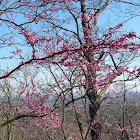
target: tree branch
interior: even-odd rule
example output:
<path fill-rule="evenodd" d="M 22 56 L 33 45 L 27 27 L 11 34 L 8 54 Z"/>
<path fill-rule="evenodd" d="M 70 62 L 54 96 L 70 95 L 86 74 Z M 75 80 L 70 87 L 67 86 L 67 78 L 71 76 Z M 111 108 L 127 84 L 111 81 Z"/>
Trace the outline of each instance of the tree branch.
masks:
<path fill-rule="evenodd" d="M 94 13 L 98 16 L 97 17 L 98 19 L 99 14 L 105 10 L 108 5 L 110 1 L 111 0 L 106 0 L 106 3 L 101 7 L 103 8 L 98 9 L 98 11 Z M 92 22 L 93 25 L 93 29 L 95 27 L 97 23 L 97 19 L 96 18 L 93 23 Z"/>
<path fill-rule="evenodd" d="M 7 125 L 16 121 L 20 119 L 27 118 L 40 118 L 44 117 L 48 115 L 48 113 L 44 114 L 37 114 L 39 115 L 33 114 L 25 114 L 17 116 L 16 116 L 13 118 L 4 122 L 5 123 L 0 124 L 0 128 L 1 128 Z M 53 107 L 53 109 L 49 111 L 52 112 L 56 109 L 63 108 L 63 107 L 67 107 L 69 104 L 74 102 L 83 98 L 85 98 L 86 95 L 84 95 L 80 97 L 70 101 L 61 106 L 57 106 Z"/>

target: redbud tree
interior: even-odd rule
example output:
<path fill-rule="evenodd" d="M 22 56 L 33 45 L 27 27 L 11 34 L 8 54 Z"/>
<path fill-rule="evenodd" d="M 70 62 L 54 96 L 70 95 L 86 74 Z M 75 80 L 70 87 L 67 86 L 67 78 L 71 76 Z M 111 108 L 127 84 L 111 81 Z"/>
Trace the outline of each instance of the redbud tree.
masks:
<path fill-rule="evenodd" d="M 6 50 L 1 56 L 1 60 L 8 63 L 13 62 L 15 63 L 15 67 L 11 66 L 8 71 L 2 69 L 0 79 L 12 78 L 19 79 L 18 85 L 20 85 L 17 93 L 21 99 L 22 107 L 11 104 L 5 104 L 4 106 L 12 109 L 15 114 L 15 116 L 1 124 L 1 128 L 23 118 L 27 118 L 25 122 L 21 122 L 22 129 L 27 128 L 26 123 L 34 122 L 44 133 L 49 131 L 51 128 L 55 130 L 50 134 L 49 139 L 58 139 L 53 135 L 57 132 L 61 130 L 63 139 L 79 139 L 86 140 L 89 132 L 92 140 L 102 138 L 100 131 L 102 124 L 96 117 L 104 96 L 107 90 L 116 79 L 124 73 L 128 74 L 126 80 L 130 81 L 139 77 L 140 73 L 140 68 L 136 67 L 129 69 L 129 68 L 120 56 L 121 52 L 128 51 L 131 55 L 135 55 L 138 51 L 139 45 L 134 42 L 137 37 L 135 32 L 129 32 L 117 35 L 120 31 L 123 25 L 120 23 L 113 27 L 108 27 L 108 29 L 103 32 L 97 33 L 99 29 L 96 27 L 99 16 L 111 3 L 111 0 L 106 0 L 98 2 L 85 0 L 39 0 L 14 1 L 2 0 L 0 3 L 0 20 L 1 28 L 5 29 L 1 34 L 1 49 Z M 80 135 L 77 135 L 65 130 L 63 124 L 63 116 L 59 115 L 58 110 L 63 114 L 68 108 L 74 110 Z M 84 97 L 87 102 L 86 107 L 86 111 L 88 110 L 87 119 L 88 127 L 84 131 L 76 109 L 78 105 L 77 101 L 83 99 Z M 27 75 L 31 75 L 36 68 L 41 73 L 37 76 L 35 73 L 30 80 L 30 85 L 20 79 L 20 74 L 24 68 L 32 68 L 33 69 L 27 71 Z M 54 97 L 53 105 L 46 104 L 50 97 Z M 127 4 L 134 5 L 136 3 L 123 2 Z M 64 124 L 70 128 L 73 129 L 72 125 Z M 44 86 L 48 78 L 50 82 Z M 49 77 L 47 73 L 51 74 L 51 78 Z"/>

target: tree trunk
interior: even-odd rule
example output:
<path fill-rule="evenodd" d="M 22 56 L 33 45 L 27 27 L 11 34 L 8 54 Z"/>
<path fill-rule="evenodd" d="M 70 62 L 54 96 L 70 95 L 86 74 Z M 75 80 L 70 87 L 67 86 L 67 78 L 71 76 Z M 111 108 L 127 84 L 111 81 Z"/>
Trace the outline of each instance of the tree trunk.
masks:
<path fill-rule="evenodd" d="M 96 120 L 96 115 L 100 105 L 100 99 L 97 94 L 97 93 L 92 90 L 93 91 L 87 94 L 89 101 L 89 109 L 90 123 L 91 127 L 90 132 L 92 140 L 96 140 L 99 139 L 99 135 L 101 127 L 101 122 L 100 124 L 99 120 Z"/>

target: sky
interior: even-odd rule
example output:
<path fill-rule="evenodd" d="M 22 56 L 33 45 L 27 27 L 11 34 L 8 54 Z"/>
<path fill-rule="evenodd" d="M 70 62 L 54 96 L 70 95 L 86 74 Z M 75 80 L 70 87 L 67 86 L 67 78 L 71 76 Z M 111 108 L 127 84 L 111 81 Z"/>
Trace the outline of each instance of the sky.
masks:
<path fill-rule="evenodd" d="M 128 27 L 125 28 L 130 27 L 128 28 L 132 29 L 132 31 L 136 32 L 137 36 L 140 36 L 140 16 L 136 16 L 138 17 L 135 17 L 130 20 L 126 23 L 124 24 Z"/>
<path fill-rule="evenodd" d="M 131 7 L 126 6 L 126 4 L 123 4 L 117 3 L 115 6 L 113 5 L 108 6 L 102 13 L 99 17 L 98 24 L 99 25 L 107 27 L 111 26 L 113 27 L 120 23 L 123 23 L 123 30 L 133 31 L 137 33 L 137 36 L 140 36 L 140 29 L 139 25 L 140 21 L 140 6 L 136 7 L 137 6 L 132 7 L 134 6 L 128 5 Z M 134 3 L 134 1 L 139 2 L 139 6 L 140 5 L 140 1 L 138 0 L 133 0 Z M 126 1 L 130 1 L 132 0 L 128 0 Z"/>
<path fill-rule="evenodd" d="M 106 8 L 107 9 L 102 12 L 102 14 L 99 16 L 99 18 L 98 18 L 97 26 L 100 26 L 101 28 L 105 28 L 108 29 L 108 27 L 110 27 L 110 26 L 116 26 L 118 24 L 124 22 L 124 24 L 123 23 L 124 27 L 123 28 L 124 31 L 133 31 L 136 32 L 137 36 L 140 36 L 140 27 L 139 27 L 139 23 L 140 23 L 140 16 L 139 15 L 135 17 L 135 16 L 129 16 L 129 17 L 126 17 L 126 14 L 125 14 L 125 17 L 124 14 L 122 14 L 122 12 L 119 11 L 118 13 L 118 9 L 122 10 L 123 12 L 126 12 L 126 10 L 123 11 L 123 9 L 126 9 L 127 7 L 126 8 L 124 4 L 120 4 L 118 3 L 117 5 L 114 6 L 114 5 L 110 5 Z M 2 26 L 0 26 L 0 36 L 2 36 L 4 33 L 8 33 L 9 32 L 7 27 L 6 24 L 2 24 Z M 5 48 L 4 48 L 0 50 L 0 53 L 1 53 L 1 57 L 2 55 L 6 55 L 7 56 L 9 51 L 13 51 L 14 50 L 14 48 L 11 48 L 10 47 L 5 50 Z M 19 23 L 23 21 L 23 16 L 18 16 L 18 18 L 16 18 L 16 22 Z M 136 6 L 135 11 L 134 11 L 134 8 L 132 8 L 132 11 L 134 11 L 133 13 L 135 14 L 137 14 L 138 12 L 140 12 L 140 6 L 138 8 Z M 24 51 L 26 55 L 28 53 L 28 50 L 26 52 L 27 46 Z M 133 0 L 133 3 L 135 1 L 135 2 L 139 2 L 139 0 Z M 20 41 L 20 34 L 19 37 L 17 37 L 17 40 L 19 40 Z M 131 18 L 130 20 L 127 21 L 127 22 L 124 22 L 126 20 L 128 19 Z M 131 0 L 126 0 L 131 2 Z M 133 17 L 132 19 L 131 17 Z M 22 47 L 24 49 L 24 47 Z M 118 9 L 115 8 L 118 8 Z M 128 12 L 128 11 L 127 11 Z M 15 16 L 14 16 L 15 17 Z M 23 39 L 23 38 L 22 38 Z M 20 46 L 19 46 L 20 47 Z M 9 60 L 10 61 L 10 60 Z M 4 64 L 5 65 L 5 64 Z"/>
<path fill-rule="evenodd" d="M 107 29 L 108 27 L 117 25 L 117 24 L 121 23 L 126 20 L 130 18 L 131 16 L 129 17 L 123 16 L 125 15 L 120 12 L 117 12 L 116 8 L 126 9 L 124 8 L 127 8 L 123 5 L 119 5 L 119 3 L 116 7 L 112 5 L 110 6 L 99 16 L 97 26 L 99 26 Z M 136 32 L 137 36 L 140 36 L 140 29 L 139 25 L 140 21 L 140 17 L 139 15 L 137 16 L 132 16 L 134 18 L 132 18 L 126 22 L 124 22 L 124 25 L 123 30 L 126 31 L 132 31 Z M 9 59 L 7 60 L 0 60 L 1 62 L 0 64 L 1 68 L 6 68 L 7 66 L 11 68 L 14 68 L 16 65 L 18 61 L 19 63 L 18 59 L 14 60 L 14 61 Z M 8 54 L 16 48 L 11 48 L 7 47 L 9 48 L 4 48 L 0 49 L 0 57 L 7 55 L 6 56 L 10 55 Z M 2 25 L 1 27 L 0 25 L 0 35 L 2 36 L 3 33 L 8 33 L 8 28 L 6 28 L 6 25 Z M 31 49 L 27 49 L 27 47 L 23 46 L 22 47 L 22 48 L 25 54 L 23 55 L 28 55 L 29 52 L 31 52 Z M 19 17 L 15 20 L 18 22 L 22 21 L 23 19 L 23 17 Z M 140 6 L 137 8 L 136 8 L 134 12 L 135 14 L 139 12 L 136 11 L 139 11 L 140 13 Z M 20 34 L 18 39 L 17 37 L 17 40 L 21 41 L 20 38 Z M 139 0 L 135 0 L 133 1 L 137 1 Z"/>

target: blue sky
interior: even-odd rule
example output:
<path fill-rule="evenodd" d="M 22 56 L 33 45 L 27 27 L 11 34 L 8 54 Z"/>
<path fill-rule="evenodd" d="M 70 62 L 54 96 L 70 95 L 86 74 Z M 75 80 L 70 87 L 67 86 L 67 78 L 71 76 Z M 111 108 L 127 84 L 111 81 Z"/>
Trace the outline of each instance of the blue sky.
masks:
<path fill-rule="evenodd" d="M 126 23 L 124 24 L 128 27 L 125 28 L 129 27 L 131 30 L 131 27 L 133 31 L 136 32 L 137 36 L 140 36 L 140 16 L 136 16 L 138 17 L 135 17 L 130 20 Z"/>
<path fill-rule="evenodd" d="M 97 26 L 102 26 L 100 27 L 108 29 L 109 26 L 113 26 L 113 27 L 129 18 L 130 17 L 125 17 L 121 15 L 121 12 L 117 13 L 112 11 L 112 9 L 108 8 L 100 15 L 98 21 Z M 136 32 L 137 36 L 140 36 L 140 16 L 138 16 L 131 18 L 131 19 L 124 23 L 123 31 L 132 31 Z M 12 59 L 8 59 L 6 60 L 0 60 L 0 66 L 1 68 L 6 70 L 8 66 L 11 69 L 16 67 L 20 60 L 16 59 L 10 60 Z M 15 48 L 5 47 L 7 48 L 4 48 L 0 49 L 0 57 L 4 56 L 8 56 L 9 55 L 11 51 L 15 50 Z M 28 57 L 31 53 L 31 49 L 30 48 L 25 46 L 20 46 L 20 45 L 17 47 L 21 47 L 24 52 L 24 55 Z M 9 32 L 7 27 L 4 23 L 3 26 L 0 26 L 0 36 L 5 33 L 7 33 Z M 16 21 L 19 23 L 19 22 L 23 21 L 23 19 L 22 17 L 18 17 Z M 18 38 L 17 37 L 18 42 L 23 41 L 22 39 Z M 136 83 L 134 82 L 134 80 L 132 83 L 131 81 L 131 85 Z M 137 89 L 140 91 L 140 85 Z M 140 63 L 136 63 L 134 63 L 137 65 Z M 24 42 L 20 42 L 23 43 L 24 45 Z M 119 16 L 116 15 L 119 14 Z M 140 60 L 136 61 L 138 62 Z M 130 83 L 129 81 L 128 85 Z"/>
<path fill-rule="evenodd" d="M 101 26 L 102 28 L 106 28 L 106 30 L 109 26 L 113 26 L 113 27 L 118 24 L 124 21 L 129 18 L 131 18 L 125 16 L 120 12 L 117 13 L 115 10 L 115 6 L 114 8 L 111 4 L 103 13 L 99 16 L 97 25 Z M 136 32 L 137 36 L 140 36 L 140 29 L 139 25 L 140 21 L 140 16 L 136 16 L 138 17 L 135 17 L 124 23 L 124 26 L 122 30 L 127 31 L 132 31 Z M 14 61 L 16 60 L 12 60 L 8 59 L 7 61 L 3 60 L 0 60 L 1 62 L 0 66 L 4 68 L 4 67 L 9 66 L 11 68 L 15 66 L 15 63 L 19 62 L 18 61 L 17 59 L 16 62 Z M 2 55 L 0 55 L 1 57 L 6 55 L 7 56 L 10 54 L 8 53 L 12 51 L 16 48 L 12 48 L 9 47 L 5 48 L 0 49 L 0 54 Z M 0 35 L 4 34 L 2 33 L 7 33 L 9 32 L 8 29 L 4 23 L 1 27 L 0 25 Z M 24 55 L 28 55 L 31 50 L 30 49 L 26 49 L 29 47 L 22 46 L 21 48 L 23 49 L 24 53 Z M 21 16 L 19 17 L 17 16 L 16 20 L 18 23 L 22 21 L 23 21 L 23 17 Z M 22 41 L 19 37 L 15 38 L 20 41 L 19 42 L 23 43 L 23 39 Z M 118 5 L 123 8 L 124 8 L 123 6 L 125 5 L 121 4 L 123 5 Z M 138 12 L 136 11 L 135 11 L 136 13 Z M 136 1 L 138 0 L 134 0 Z M 139 12 L 139 9 L 138 10 Z M 20 48 L 20 45 L 19 46 Z"/>

